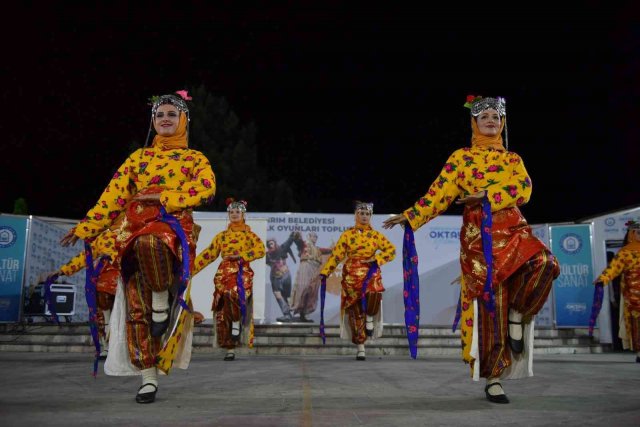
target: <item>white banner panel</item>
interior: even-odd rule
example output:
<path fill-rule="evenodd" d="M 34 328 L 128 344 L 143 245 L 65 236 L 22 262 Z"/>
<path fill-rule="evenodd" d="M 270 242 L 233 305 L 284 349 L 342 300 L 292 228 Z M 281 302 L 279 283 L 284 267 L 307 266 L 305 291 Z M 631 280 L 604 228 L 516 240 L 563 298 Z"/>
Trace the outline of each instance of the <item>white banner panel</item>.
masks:
<path fill-rule="evenodd" d="M 461 216 L 440 216 L 415 233 L 416 247 L 419 257 L 421 316 L 421 324 L 452 325 L 459 294 L 459 285 L 450 283 L 460 275 L 459 258 L 459 236 L 461 224 Z M 278 245 L 283 245 L 294 231 L 300 232 L 306 241 L 309 233 L 314 231 L 318 236 L 316 247 L 329 249 L 337 242 L 341 233 L 354 224 L 354 214 L 259 213 L 248 212 L 248 223 L 253 227 L 252 218 L 265 218 L 267 222 L 266 237 L 258 233 L 265 243 L 269 239 L 275 239 Z M 372 226 L 377 230 L 383 232 L 396 247 L 396 260 L 381 267 L 383 282 L 386 289 L 383 298 L 383 319 L 385 323 L 404 323 L 402 256 L 402 228 L 396 227 L 391 230 L 383 230 L 382 223 L 388 215 L 373 215 Z M 271 289 L 269 266 L 262 260 L 263 271 L 254 260 L 252 267 L 256 275 L 254 279 L 254 290 L 264 289 L 264 313 L 258 303 L 257 294 L 254 307 L 256 322 L 274 323 L 282 314 Z M 215 262 L 196 276 L 192 292 L 197 292 L 197 310 L 202 312 L 206 318 L 211 318 L 212 279 L 219 262 Z M 227 212 L 194 212 L 194 220 L 203 227 L 198 244 L 198 252 L 208 245 L 215 234 L 226 227 Z M 325 304 L 325 323 L 338 324 L 340 301 L 340 282 L 341 266 L 328 280 L 328 289 Z M 295 286 L 296 273 L 299 265 L 300 254 L 296 245 L 292 244 L 285 261 L 290 271 L 292 293 Z M 317 310 L 308 316 L 317 324 L 320 318 L 320 303 L 318 299 Z M 206 295 L 201 292 L 206 288 Z M 325 254 L 323 262 L 328 258 Z"/>

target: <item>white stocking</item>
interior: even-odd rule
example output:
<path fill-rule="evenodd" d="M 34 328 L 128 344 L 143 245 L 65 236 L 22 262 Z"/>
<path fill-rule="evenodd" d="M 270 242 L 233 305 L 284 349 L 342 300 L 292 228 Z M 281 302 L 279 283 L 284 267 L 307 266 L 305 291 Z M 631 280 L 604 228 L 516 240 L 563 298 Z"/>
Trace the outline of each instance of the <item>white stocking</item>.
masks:
<path fill-rule="evenodd" d="M 157 370 L 156 366 L 151 368 L 141 370 L 142 378 L 142 384 L 152 384 L 158 387 Z M 152 392 L 156 390 L 154 387 L 146 386 L 139 390 L 139 393 L 145 393 Z"/>
<path fill-rule="evenodd" d="M 167 319 L 169 306 L 168 299 L 168 290 L 164 291 L 158 292 L 152 292 L 152 311 L 153 309 L 152 317 L 153 321 L 157 323 L 163 322 Z"/>
<path fill-rule="evenodd" d="M 109 342 L 110 330 L 110 326 L 109 328 L 111 314 L 111 310 L 103 310 L 104 322 L 105 338 L 105 342 Z"/>
<path fill-rule="evenodd" d="M 371 330 L 373 330 L 374 326 L 373 325 L 373 316 L 367 315 L 366 316 L 366 329 Z"/>
<path fill-rule="evenodd" d="M 509 335 L 512 339 L 517 340 L 523 339 L 522 338 L 523 325 L 521 324 L 522 320 L 522 314 L 510 308 L 508 317 L 511 322 L 519 322 L 516 324 L 509 324 Z"/>
<path fill-rule="evenodd" d="M 497 386 L 489 387 L 487 390 L 488 393 L 493 396 L 505 394 L 505 393 L 501 385 L 495 385 Z M 487 385 L 500 382 L 500 378 L 498 377 L 495 377 L 491 378 L 487 378 Z"/>
<path fill-rule="evenodd" d="M 235 336 L 239 335 L 240 327 L 240 322 L 238 321 L 232 321 L 231 332 L 231 334 Z"/>

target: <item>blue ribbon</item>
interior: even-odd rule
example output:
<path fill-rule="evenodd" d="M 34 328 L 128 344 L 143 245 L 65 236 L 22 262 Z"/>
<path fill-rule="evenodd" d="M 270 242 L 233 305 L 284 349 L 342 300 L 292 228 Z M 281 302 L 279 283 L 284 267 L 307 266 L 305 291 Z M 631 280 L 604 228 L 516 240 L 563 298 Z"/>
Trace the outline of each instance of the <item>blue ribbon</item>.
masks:
<path fill-rule="evenodd" d="M 320 335 L 322 339 L 323 345 L 326 344 L 326 339 L 324 319 L 324 312 L 326 292 L 326 276 L 321 275 L 321 279 L 320 298 L 321 302 L 320 319 Z"/>
<path fill-rule="evenodd" d="M 492 217 L 491 206 L 487 196 L 482 198 L 482 209 L 481 232 L 483 251 L 486 265 L 487 273 L 483 291 L 482 299 L 490 315 L 494 321 L 494 333 L 498 336 L 495 302 L 495 296 L 492 284 L 493 258 L 492 247 L 492 235 L 491 231 L 492 223 Z"/>
<path fill-rule="evenodd" d="M 181 244 L 182 264 L 180 284 L 177 297 L 178 303 L 187 311 L 191 313 L 191 309 L 184 300 L 183 295 L 187 287 L 187 284 L 190 279 L 190 263 L 189 246 L 187 238 L 183 229 L 178 219 L 174 216 L 166 212 L 165 206 L 160 206 L 160 219 L 164 222 L 169 225 L 172 230 L 177 236 L 179 239 Z"/>
<path fill-rule="evenodd" d="M 237 285 L 238 292 L 239 298 L 240 308 L 242 319 L 242 323 L 245 324 L 246 320 L 246 296 L 244 284 L 243 279 L 243 259 L 239 259 L 238 262 Z"/>
<path fill-rule="evenodd" d="M 405 312 L 405 323 L 411 358 L 417 359 L 417 347 L 419 331 L 420 308 L 419 295 L 418 257 L 415 245 L 415 241 L 413 231 L 410 225 L 406 224 L 403 241 L 403 273 L 404 287 L 403 292 Z"/>
<path fill-rule="evenodd" d="M 45 294 L 44 296 L 48 306 L 51 314 L 56 323 L 60 325 L 59 319 L 55 307 L 55 302 L 52 297 L 54 296 L 51 291 L 51 287 L 52 283 L 58 279 L 59 275 L 58 274 L 54 274 L 46 278 L 44 286 Z"/>
<path fill-rule="evenodd" d="M 603 301 L 604 287 L 602 283 L 597 283 L 595 286 L 593 300 L 592 308 L 589 323 L 589 336 L 593 336 L 593 331 L 600 311 L 602 306 Z"/>
<path fill-rule="evenodd" d="M 84 244 L 85 248 L 86 271 L 85 288 L 85 296 L 89 311 L 89 324 L 92 337 L 96 351 L 95 353 L 93 375 L 96 378 L 98 363 L 101 351 L 101 347 L 99 339 L 97 307 L 97 287 L 96 285 L 97 279 L 104 266 L 106 259 L 105 257 L 101 257 L 98 264 L 94 269 L 92 251 L 90 245 L 86 240 Z"/>
<path fill-rule="evenodd" d="M 361 296 L 361 302 L 362 312 L 366 315 L 367 310 L 366 293 L 367 287 L 370 280 L 373 275 L 378 268 L 378 263 L 375 261 L 370 264 L 369 269 L 365 278 L 362 285 Z"/>
<path fill-rule="evenodd" d="M 452 332 L 456 332 L 457 326 L 461 317 L 461 293 L 460 293 L 457 305 L 454 321 L 452 327 Z"/>

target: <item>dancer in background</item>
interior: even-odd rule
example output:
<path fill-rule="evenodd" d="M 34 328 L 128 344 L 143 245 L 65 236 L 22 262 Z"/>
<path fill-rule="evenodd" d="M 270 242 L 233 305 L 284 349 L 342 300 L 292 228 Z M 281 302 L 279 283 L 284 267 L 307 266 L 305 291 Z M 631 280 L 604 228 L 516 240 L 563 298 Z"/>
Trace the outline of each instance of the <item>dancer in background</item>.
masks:
<path fill-rule="evenodd" d="M 370 223 L 373 212 L 373 204 L 357 201 L 355 205 L 355 226 L 348 229 L 342 233 L 329 258 L 320 273 L 324 281 L 344 260 L 342 276 L 341 307 L 341 338 L 351 340 L 357 347 L 356 360 L 366 360 L 365 343 L 368 337 L 378 337 L 382 335 L 382 294 L 385 290 L 382 281 L 380 266 L 393 260 L 395 256 L 395 246 L 381 233 L 373 229 Z"/>
<path fill-rule="evenodd" d="M 91 243 L 92 258 L 94 263 L 94 271 L 98 276 L 95 278 L 98 328 L 101 349 L 100 358 L 105 359 L 108 353 L 109 327 L 111 315 L 114 304 L 120 270 L 117 254 L 116 239 L 122 223 L 123 215 L 120 215 L 108 229 L 100 234 Z M 82 251 L 51 275 L 60 275 L 71 276 L 86 268 L 86 252 Z"/>
<path fill-rule="evenodd" d="M 624 241 L 625 245 L 617 253 L 606 268 L 595 280 L 594 284 L 603 286 L 610 283 L 618 276 L 622 275 L 621 288 L 621 308 L 619 336 L 622 340 L 623 349 L 636 352 L 636 362 L 640 364 L 640 222 L 632 220 L 626 223 L 627 231 Z"/>
<path fill-rule="evenodd" d="M 253 279 L 254 273 L 250 266 L 251 262 L 265 256 L 265 247 L 262 241 L 245 222 L 245 218 L 247 202 L 243 200 L 239 201 L 227 199 L 227 208 L 229 223 L 227 229 L 217 234 L 213 239 L 209 246 L 198 255 L 195 261 L 194 276 L 220 256 L 222 260 L 213 278 L 214 289 L 212 309 L 214 313 L 216 328 L 216 342 L 218 346 L 228 349 L 223 360 L 230 361 L 235 360 L 235 349 L 241 341 L 241 334 L 245 337 L 244 342 L 251 348 L 253 343 Z"/>

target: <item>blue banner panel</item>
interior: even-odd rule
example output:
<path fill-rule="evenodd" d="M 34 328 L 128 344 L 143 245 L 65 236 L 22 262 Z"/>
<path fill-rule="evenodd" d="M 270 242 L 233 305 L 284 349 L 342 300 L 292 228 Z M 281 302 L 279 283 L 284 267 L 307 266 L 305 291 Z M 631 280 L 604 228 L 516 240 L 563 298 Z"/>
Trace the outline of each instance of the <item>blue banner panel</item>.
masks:
<path fill-rule="evenodd" d="M 593 263 L 591 243 L 591 224 L 577 224 L 575 225 L 565 225 L 551 226 L 550 231 L 552 251 L 559 261 L 561 269 L 561 275 L 554 281 L 555 317 L 557 327 L 588 327 L 593 295 Z"/>
<path fill-rule="evenodd" d="M 22 285 L 24 273 L 27 232 L 27 218 L 0 215 L 0 322 L 19 322 L 20 318 L 20 306 L 23 286 Z"/>

